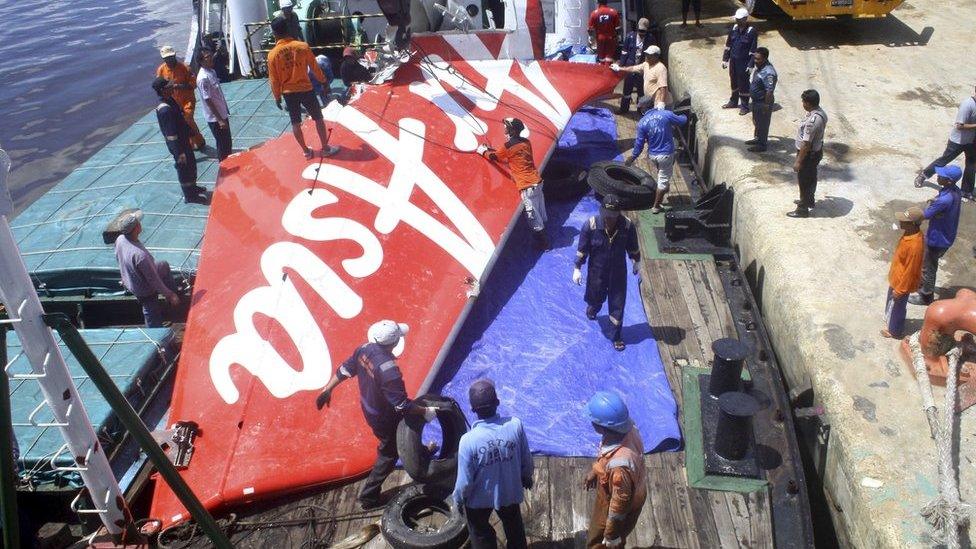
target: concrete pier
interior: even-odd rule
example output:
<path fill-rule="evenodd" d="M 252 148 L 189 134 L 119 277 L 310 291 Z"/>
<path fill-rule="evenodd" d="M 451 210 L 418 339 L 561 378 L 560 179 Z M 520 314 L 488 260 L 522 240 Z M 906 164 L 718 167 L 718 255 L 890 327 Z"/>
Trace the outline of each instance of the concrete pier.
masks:
<path fill-rule="evenodd" d="M 976 10 L 973 0 L 908 1 L 885 19 L 796 22 L 783 18 L 750 21 L 760 30 L 759 44 L 768 47 L 779 78 L 768 153 L 750 154 L 742 142 L 752 137 L 751 118 L 720 107 L 730 95 L 729 76 L 720 64 L 735 2 L 705 2 L 704 28 L 680 27 L 680 1 L 648 0 L 666 48 L 672 91 L 677 99 L 690 94 L 697 115 L 703 166 L 710 181 L 731 183 L 736 193 L 734 240 L 757 293 L 777 353 L 791 389 L 812 389 L 815 402 L 825 407 L 824 423 L 829 425 L 826 447 L 816 460 L 840 540 L 856 547 L 928 547 L 937 544 L 939 535 L 924 522 L 919 509 L 938 494 L 937 456 L 914 380 L 898 356 L 895 340 L 881 338 L 890 254 L 901 233 L 892 229 L 892 212 L 912 204 L 922 205 L 936 194 L 935 184 L 917 190 L 911 183 L 918 170 L 942 153 L 959 102 L 974 91 L 976 68 L 972 52 L 972 27 Z M 796 125 L 803 113 L 798 96 L 807 88 L 818 89 L 829 120 L 815 211 L 810 219 L 786 218 L 799 194 L 792 168 Z M 973 252 L 976 204 L 964 203 L 959 236 L 939 268 L 938 295 L 950 298 L 958 288 L 976 285 Z M 959 467 L 962 500 L 976 503 L 976 411 L 962 414 Z M 919 329 L 925 308 L 909 305 L 908 332 Z M 941 408 L 942 392 L 936 389 L 936 402 Z"/>

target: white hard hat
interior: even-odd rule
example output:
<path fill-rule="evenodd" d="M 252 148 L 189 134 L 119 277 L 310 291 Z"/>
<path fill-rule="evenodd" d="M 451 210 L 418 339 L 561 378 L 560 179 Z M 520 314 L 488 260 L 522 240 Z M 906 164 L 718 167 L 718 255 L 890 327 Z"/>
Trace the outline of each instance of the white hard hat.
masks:
<path fill-rule="evenodd" d="M 401 337 L 407 334 L 409 330 L 408 325 L 395 322 L 391 320 L 382 320 L 375 323 L 368 329 L 367 336 L 369 341 L 382 345 L 393 345 L 397 343 Z"/>
<path fill-rule="evenodd" d="M 159 52 L 161 57 L 164 58 L 176 55 L 176 51 L 171 45 L 165 45 L 160 48 Z"/>
<path fill-rule="evenodd" d="M 652 45 L 650 46 L 644 50 L 644 54 L 649 55 L 655 55 L 660 56 L 661 54 L 661 49 L 656 45 Z"/>
<path fill-rule="evenodd" d="M 289 8 L 293 7 L 293 3 L 292 0 L 280 0 L 279 5 L 281 9 Z"/>
<path fill-rule="evenodd" d="M 741 8 L 737 9 L 734 16 L 736 20 L 748 18 L 749 16 L 749 11 L 745 8 Z M 289 1 L 287 0 L 282 0 L 285 1 Z"/>
<path fill-rule="evenodd" d="M 130 234 L 141 221 L 143 217 L 143 213 L 141 209 L 136 209 L 124 214 L 119 224 L 120 231 L 124 234 Z"/>

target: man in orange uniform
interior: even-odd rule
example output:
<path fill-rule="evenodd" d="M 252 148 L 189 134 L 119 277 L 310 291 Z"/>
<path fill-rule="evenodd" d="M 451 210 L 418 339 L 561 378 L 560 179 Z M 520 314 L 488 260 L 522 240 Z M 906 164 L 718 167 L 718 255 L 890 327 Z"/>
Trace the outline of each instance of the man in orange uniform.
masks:
<path fill-rule="evenodd" d="M 196 99 L 194 92 L 196 85 L 195 77 L 191 74 L 188 66 L 177 60 L 175 51 L 172 46 L 167 45 L 160 48 L 160 52 L 163 62 L 157 69 L 157 76 L 169 80 L 173 85 L 172 97 L 182 109 L 184 117 L 190 128 L 190 143 L 197 150 L 202 150 L 205 145 L 205 141 L 194 119 L 194 114 Z"/>
<path fill-rule="evenodd" d="M 592 41 L 595 35 L 597 61 L 609 63 L 615 60 L 618 43 L 617 33 L 620 26 L 620 18 L 617 11 L 607 6 L 607 0 L 598 0 L 598 7 L 590 13 L 589 24 L 589 33 Z"/>
<path fill-rule="evenodd" d="M 496 150 L 480 144 L 476 152 L 493 161 L 505 162 L 509 164 L 511 175 L 520 195 L 526 218 L 533 231 L 537 247 L 542 250 L 546 250 L 550 247 L 545 231 L 547 215 L 542 187 L 542 180 L 534 162 L 531 143 L 521 135 L 525 128 L 524 123 L 516 118 L 505 118 L 504 123 L 507 141 L 501 149 Z"/>
<path fill-rule="evenodd" d="M 270 23 L 277 43 L 268 54 L 269 82 L 278 108 L 282 109 L 281 102 L 283 96 L 289 114 L 294 138 L 303 151 L 306 159 L 312 159 L 313 150 L 307 146 L 301 128 L 301 113 L 303 108 L 313 120 L 322 146 L 321 156 L 326 157 L 331 156 L 339 152 L 339 147 L 329 146 L 323 115 L 309 76 L 309 72 L 321 82 L 325 82 L 326 78 L 308 44 L 295 39 L 288 34 L 288 21 L 282 17 L 277 17 Z"/>
<path fill-rule="evenodd" d="M 903 336 L 904 325 L 906 314 L 906 305 L 910 294 L 918 289 L 922 275 L 922 266 L 925 249 L 925 240 L 919 228 L 925 214 L 917 207 L 911 207 L 894 215 L 900 229 L 905 232 L 899 241 L 894 253 L 889 273 L 889 287 L 885 312 L 887 320 L 887 328 L 881 331 L 881 336 L 899 339 Z"/>
<path fill-rule="evenodd" d="M 599 455 L 583 484 L 587 490 L 596 489 L 596 502 L 591 516 L 587 538 L 587 548 L 623 548 L 627 537 L 635 527 L 647 496 L 645 465 L 643 459 L 644 450 L 641 437 L 636 427 L 630 419 L 627 406 L 615 392 L 599 391 L 588 402 L 587 411 L 594 428 L 602 437 Z"/>

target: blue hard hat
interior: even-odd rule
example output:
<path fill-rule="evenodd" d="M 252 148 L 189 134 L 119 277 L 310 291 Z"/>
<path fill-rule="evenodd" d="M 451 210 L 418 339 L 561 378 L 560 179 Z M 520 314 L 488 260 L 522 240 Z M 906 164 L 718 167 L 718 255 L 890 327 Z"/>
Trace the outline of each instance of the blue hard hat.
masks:
<path fill-rule="evenodd" d="M 947 165 L 942 167 L 936 167 L 935 171 L 937 175 L 948 179 L 956 183 L 962 176 L 962 169 L 955 165 Z"/>
<path fill-rule="evenodd" d="M 587 405 L 587 412 L 592 423 L 619 433 L 627 433 L 632 427 L 627 406 L 616 392 L 598 391 L 591 398 Z"/>

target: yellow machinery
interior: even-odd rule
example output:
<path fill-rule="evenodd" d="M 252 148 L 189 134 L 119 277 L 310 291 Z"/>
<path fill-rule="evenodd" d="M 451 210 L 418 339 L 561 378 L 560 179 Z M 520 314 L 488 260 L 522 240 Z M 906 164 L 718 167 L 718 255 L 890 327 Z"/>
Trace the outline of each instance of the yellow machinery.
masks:
<path fill-rule="evenodd" d="M 901 4 L 905 0 L 747 0 L 747 6 L 758 15 L 771 11 L 769 7 L 781 11 L 793 19 L 821 19 L 829 17 L 853 17 L 857 18 L 885 16 Z"/>

